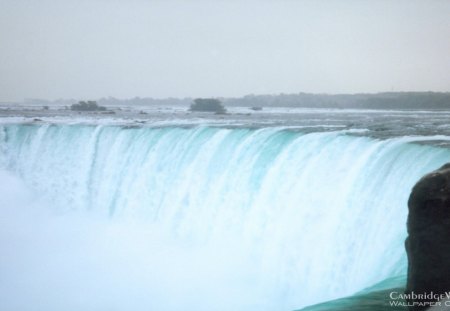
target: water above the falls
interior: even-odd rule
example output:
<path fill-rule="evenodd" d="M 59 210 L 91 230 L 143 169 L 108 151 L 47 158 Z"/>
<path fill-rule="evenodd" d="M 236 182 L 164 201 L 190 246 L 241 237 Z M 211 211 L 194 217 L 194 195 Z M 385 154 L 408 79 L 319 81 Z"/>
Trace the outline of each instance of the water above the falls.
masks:
<path fill-rule="evenodd" d="M 450 160 L 450 150 L 416 143 L 420 138 L 407 136 L 379 140 L 362 136 L 352 136 L 346 131 L 304 133 L 279 127 L 252 129 L 197 127 L 128 128 L 117 126 L 7 124 L 0 127 L 1 245 L 0 309 L 76 310 L 290 310 L 355 293 L 382 280 L 406 273 L 406 257 L 403 244 L 406 233 L 407 200 L 411 188 L 420 177 Z"/>

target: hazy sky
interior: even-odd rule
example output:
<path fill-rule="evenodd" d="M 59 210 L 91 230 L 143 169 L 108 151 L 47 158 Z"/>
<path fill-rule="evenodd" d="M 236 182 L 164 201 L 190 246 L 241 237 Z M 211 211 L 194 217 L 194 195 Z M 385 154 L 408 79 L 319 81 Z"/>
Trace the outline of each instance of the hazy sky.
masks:
<path fill-rule="evenodd" d="M 19 100 L 26 98 L 67 98 L 84 99 L 111 96 L 125 98 L 137 96 L 144 97 L 238 96 L 253 93 L 257 94 L 311 92 L 344 93 L 390 91 L 450 91 L 450 1 L 415 0 L 331 1 L 288 1 L 278 0 L 242 1 L 186 0 L 182 1 L 106 0 L 0 0 L 0 101 Z"/>

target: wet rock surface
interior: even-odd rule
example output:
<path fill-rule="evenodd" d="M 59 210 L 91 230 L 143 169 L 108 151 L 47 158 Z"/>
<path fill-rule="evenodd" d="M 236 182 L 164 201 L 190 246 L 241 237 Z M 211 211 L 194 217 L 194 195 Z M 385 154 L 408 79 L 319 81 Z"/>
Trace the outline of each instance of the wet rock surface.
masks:
<path fill-rule="evenodd" d="M 408 259 L 408 273 L 406 293 L 417 295 L 409 298 L 410 310 L 424 310 L 429 307 L 429 303 L 439 300 L 439 296 L 450 292 L 450 162 L 437 170 L 421 178 L 413 189 L 408 202 L 409 212 L 407 227 L 409 235 L 405 243 Z M 427 295 L 421 297 L 418 295 Z"/>

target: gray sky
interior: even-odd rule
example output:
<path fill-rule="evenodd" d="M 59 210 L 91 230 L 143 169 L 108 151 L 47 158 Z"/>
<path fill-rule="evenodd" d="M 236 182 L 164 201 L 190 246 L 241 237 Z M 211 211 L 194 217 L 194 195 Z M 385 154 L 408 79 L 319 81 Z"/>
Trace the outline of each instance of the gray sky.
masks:
<path fill-rule="evenodd" d="M 21 100 L 25 98 L 70 98 L 83 99 L 110 96 L 125 98 L 137 96 L 151 97 L 239 96 L 251 93 L 257 94 L 310 92 L 331 93 L 345 93 L 391 91 L 450 91 L 450 1 L 415 0 L 331 1 L 285 1 L 281 0 L 239 1 L 187 0 L 183 1 L 107 0 L 0 0 L 0 101 Z"/>

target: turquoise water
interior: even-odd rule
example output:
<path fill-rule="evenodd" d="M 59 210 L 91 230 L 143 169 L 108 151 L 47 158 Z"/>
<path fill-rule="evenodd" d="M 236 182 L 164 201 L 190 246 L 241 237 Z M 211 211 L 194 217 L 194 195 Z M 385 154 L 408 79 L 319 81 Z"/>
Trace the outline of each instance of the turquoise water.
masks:
<path fill-rule="evenodd" d="M 450 160 L 450 150 L 412 143 L 418 138 L 402 137 L 380 140 L 352 135 L 345 131 L 305 133 L 285 128 L 237 129 L 198 127 L 125 128 L 118 126 L 56 125 L 5 125 L 0 128 L 0 168 L 18 181 L 34 202 L 39 202 L 32 215 L 49 212 L 48 218 L 21 219 L 17 226 L 9 225 L 2 234 L 13 234 L 18 226 L 26 225 L 34 230 L 20 239 L 26 240 L 21 261 L 29 264 L 27 274 L 20 274 L 20 281 L 12 287 L 0 280 L 1 299 L 6 307 L 16 306 L 19 293 L 35 290 L 33 282 L 38 275 L 49 290 L 39 289 L 43 295 L 50 295 L 57 287 L 56 276 L 65 273 L 71 285 L 87 295 L 101 287 L 106 298 L 98 298 L 96 308 L 90 308 L 89 300 L 80 304 L 73 292 L 63 291 L 67 311 L 73 306 L 87 310 L 109 307 L 108 297 L 113 296 L 115 311 L 130 306 L 128 292 L 136 292 L 133 303 L 145 310 L 175 310 L 182 307 L 187 310 L 291 310 L 354 294 L 374 284 L 406 273 L 406 258 L 403 244 L 406 234 L 407 199 L 411 188 L 420 177 Z M 90 281 L 81 280 L 61 262 L 77 265 L 87 251 L 96 267 L 106 263 L 100 270 L 92 268 L 84 277 Z M 12 246 L 1 264 L 9 269 L 8 277 L 17 280 L 20 269 Z M 32 203 L 18 203 L 11 198 L 8 211 L 22 208 Z M 76 247 L 67 247 L 64 254 L 59 254 L 60 246 L 74 239 Z M 34 262 L 50 262 L 45 273 L 40 272 Z M 60 305 L 36 301 L 51 310 L 56 310 Z M 34 246 L 42 251 L 37 260 L 33 258 Z M 52 256 L 55 252 L 62 258 L 56 262 Z M 18 220 L 8 215 L 8 224 Z M 48 235 L 35 239 L 44 230 Z M 97 239 L 95 248 L 90 244 L 92 239 Z M 134 272 L 137 278 L 128 278 Z M 77 228 L 85 228 L 78 234 Z"/>
<path fill-rule="evenodd" d="M 351 296 L 334 300 L 304 308 L 297 311 L 346 311 L 350 310 L 367 311 L 381 311 L 385 310 L 404 311 L 408 310 L 406 300 L 398 298 L 398 294 L 405 292 L 406 276 L 398 276 L 387 279 Z"/>

